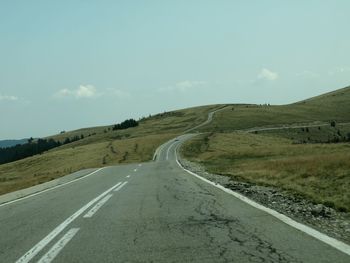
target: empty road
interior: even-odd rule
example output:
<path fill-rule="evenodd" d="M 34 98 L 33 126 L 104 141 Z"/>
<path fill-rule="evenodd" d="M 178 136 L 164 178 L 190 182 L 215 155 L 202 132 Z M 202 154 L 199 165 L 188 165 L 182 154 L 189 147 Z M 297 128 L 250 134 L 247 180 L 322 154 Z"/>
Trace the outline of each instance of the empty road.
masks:
<path fill-rule="evenodd" d="M 81 180 L 11 204 L 0 206 L 0 262 L 164 262 L 349 262 L 349 256 L 306 234 L 289 226 L 268 214 L 253 207 L 185 172 L 176 161 L 175 150 L 180 141 L 170 141 L 163 146 L 154 162 L 105 168 Z"/>
<path fill-rule="evenodd" d="M 193 135 L 184 135 L 161 146 L 157 151 L 153 162 L 138 164 L 116 166 L 99 169 L 83 178 L 73 182 L 33 196 L 10 203 L 0 205 L 0 263 L 53 262 L 57 263 L 82 262 L 262 262 L 350 262 L 349 254 L 343 252 L 287 224 L 266 212 L 251 205 L 182 169 L 177 161 L 176 150 L 181 143 Z M 214 114 L 209 114 L 210 121 Z"/>

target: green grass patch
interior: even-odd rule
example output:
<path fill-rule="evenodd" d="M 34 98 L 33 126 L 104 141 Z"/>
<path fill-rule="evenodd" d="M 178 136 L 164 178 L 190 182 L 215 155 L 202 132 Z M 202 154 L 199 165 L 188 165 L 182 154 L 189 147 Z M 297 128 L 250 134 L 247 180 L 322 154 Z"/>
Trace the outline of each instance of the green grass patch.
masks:
<path fill-rule="evenodd" d="M 350 87 L 339 90 L 316 97 L 293 104 L 277 106 L 257 105 L 232 105 L 224 110 L 217 113 L 211 125 L 202 128 L 203 131 L 213 131 L 226 132 L 257 127 L 267 127 L 286 124 L 307 124 L 315 122 L 329 122 L 333 120 L 340 123 L 343 122 L 350 122 Z"/>
<path fill-rule="evenodd" d="M 207 168 L 209 172 L 228 175 L 240 180 L 252 182 L 259 184 L 275 186 L 304 196 L 315 202 L 322 203 L 327 205 L 331 204 L 339 210 L 350 211 L 350 143 L 328 144 L 293 144 L 289 139 L 237 132 L 232 133 L 219 133 L 209 136 L 209 140 L 204 139 L 205 135 L 200 136 L 185 144 L 182 150 L 182 155 L 187 159 L 201 163 Z M 206 140 L 206 147 L 202 146 Z"/>

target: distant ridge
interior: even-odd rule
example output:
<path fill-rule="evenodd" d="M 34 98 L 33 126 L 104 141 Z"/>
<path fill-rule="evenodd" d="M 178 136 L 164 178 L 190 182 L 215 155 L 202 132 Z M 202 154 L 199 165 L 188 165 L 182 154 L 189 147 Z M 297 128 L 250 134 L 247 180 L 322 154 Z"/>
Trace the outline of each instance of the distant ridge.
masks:
<path fill-rule="evenodd" d="M 19 140 L 0 140 L 0 148 L 3 148 L 10 147 L 14 146 L 18 144 L 23 144 L 29 141 L 27 140 L 29 139 L 21 139 Z"/>

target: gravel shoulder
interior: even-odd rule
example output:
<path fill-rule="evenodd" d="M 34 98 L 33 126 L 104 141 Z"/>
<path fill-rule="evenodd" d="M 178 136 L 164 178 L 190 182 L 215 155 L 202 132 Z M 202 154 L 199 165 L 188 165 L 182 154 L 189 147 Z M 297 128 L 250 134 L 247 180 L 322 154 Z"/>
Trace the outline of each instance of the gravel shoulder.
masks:
<path fill-rule="evenodd" d="M 203 166 L 197 163 L 191 162 L 183 158 L 178 159 L 184 167 L 189 170 L 196 173 L 209 180 L 222 185 L 247 197 L 263 205 L 288 216 L 289 217 L 297 221 L 314 228 L 332 237 L 342 241 L 350 245 L 350 213 L 339 212 L 333 209 L 320 204 L 315 204 L 299 196 L 294 195 L 293 193 L 273 187 L 261 186 L 245 182 L 237 181 L 232 177 L 221 175 L 208 173 Z"/>

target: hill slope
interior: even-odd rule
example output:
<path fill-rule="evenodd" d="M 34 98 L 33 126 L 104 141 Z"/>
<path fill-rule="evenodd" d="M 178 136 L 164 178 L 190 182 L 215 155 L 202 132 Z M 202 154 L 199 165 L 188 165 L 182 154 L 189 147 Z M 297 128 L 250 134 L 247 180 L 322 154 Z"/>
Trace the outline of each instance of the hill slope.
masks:
<path fill-rule="evenodd" d="M 338 122 L 350 122 L 350 87 L 345 88 L 306 100 L 288 105 L 275 106 L 259 105 L 231 105 L 232 107 L 222 111 L 217 114 L 215 119 L 210 126 L 205 127 L 201 130 L 206 131 L 214 130 L 230 131 L 253 128 L 253 127 L 272 126 L 287 124 L 306 124 L 316 122 L 328 122 L 334 120 Z"/>
<path fill-rule="evenodd" d="M 164 142 L 201 123 L 207 119 L 207 113 L 224 105 L 211 105 L 163 113 L 140 120 L 140 125 L 137 127 L 115 131 L 110 128 L 114 125 L 81 129 L 47 137 L 62 141 L 68 138 L 83 135 L 84 139 L 53 149 L 43 154 L 0 166 L 0 194 L 12 191 L 48 181 L 81 169 L 134 162 L 151 161 L 155 149 Z M 325 122 L 332 120 L 339 122 L 350 122 L 350 86 L 343 89 L 293 104 L 277 106 L 243 105 L 231 105 L 215 115 L 212 124 L 201 128 L 202 131 L 216 132 L 215 136 L 204 137 L 188 148 L 188 157 L 205 163 L 209 160 L 217 160 L 216 164 L 221 166 L 225 171 L 232 169 L 232 163 L 236 163 L 236 154 L 231 152 L 230 147 L 239 146 L 235 139 L 222 138 L 220 132 L 228 132 L 262 126 L 274 126 L 283 124 Z M 219 143 L 222 139 L 227 141 L 227 144 L 215 148 L 215 143 Z M 284 143 L 291 144 L 291 141 L 283 140 L 275 144 L 280 145 Z M 344 208 L 344 201 L 340 202 Z M 254 147 L 254 142 L 249 147 Z M 206 154 L 211 150 L 211 155 Z M 248 153 L 247 158 L 251 158 Z M 232 140 L 233 144 L 228 140 Z"/>
<path fill-rule="evenodd" d="M 280 106 L 235 105 L 218 113 L 212 125 L 202 129 L 206 131 L 210 131 L 188 142 L 182 150 L 182 155 L 191 160 L 202 164 L 209 172 L 226 175 L 238 180 L 281 188 L 303 196 L 315 202 L 324 204 L 342 211 L 350 211 L 350 144 L 350 87 L 342 89 L 293 104 Z M 253 133 L 247 132 L 248 128 L 261 126 L 270 127 L 277 126 L 278 129 L 265 131 L 258 129 Z M 287 126 L 295 127 L 295 123 L 300 125 L 293 129 Z M 336 120 L 332 126 L 330 120 Z"/>
<path fill-rule="evenodd" d="M 83 135 L 84 139 L 55 148 L 45 153 L 11 163 L 0 165 L 0 194 L 20 189 L 38 184 L 55 179 L 59 177 L 86 168 L 93 168 L 133 162 L 142 162 L 151 160 L 154 152 L 159 145 L 176 136 L 184 131 L 201 123 L 207 119 L 208 112 L 218 107 L 220 105 L 212 105 L 186 109 L 164 113 L 149 117 L 140 121 L 139 126 L 123 130 L 113 131 L 110 126 L 86 128 L 53 136 L 47 137 L 62 141 L 66 138 L 70 138 Z"/>

